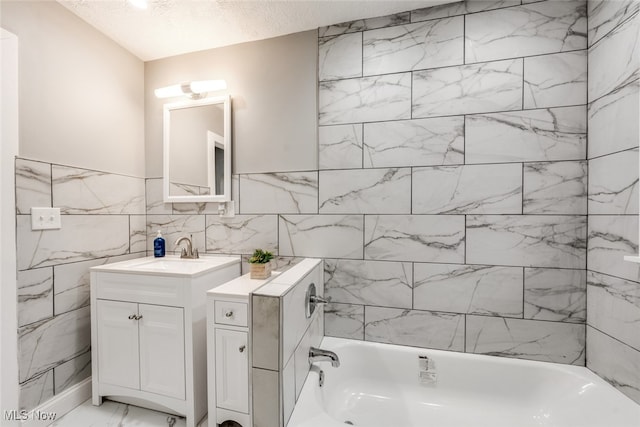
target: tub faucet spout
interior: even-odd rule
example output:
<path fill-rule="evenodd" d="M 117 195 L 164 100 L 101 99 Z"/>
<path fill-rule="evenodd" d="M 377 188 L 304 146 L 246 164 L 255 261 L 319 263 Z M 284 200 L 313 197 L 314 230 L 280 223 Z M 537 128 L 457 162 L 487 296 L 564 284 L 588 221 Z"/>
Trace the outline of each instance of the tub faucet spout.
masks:
<path fill-rule="evenodd" d="M 330 361 L 333 368 L 334 367 L 339 367 L 340 365 L 339 358 L 335 352 L 314 347 L 310 347 L 309 354 L 309 362 L 312 363 L 319 361 Z"/>

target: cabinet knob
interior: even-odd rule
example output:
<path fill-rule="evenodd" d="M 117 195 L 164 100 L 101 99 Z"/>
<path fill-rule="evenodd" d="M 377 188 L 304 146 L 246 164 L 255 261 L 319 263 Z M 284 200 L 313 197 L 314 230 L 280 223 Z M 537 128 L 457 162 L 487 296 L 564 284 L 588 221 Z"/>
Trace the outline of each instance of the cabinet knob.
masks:
<path fill-rule="evenodd" d="M 246 345 L 243 345 L 239 347 L 239 352 L 242 353 L 245 351 L 246 347 Z"/>
<path fill-rule="evenodd" d="M 229 318 L 233 316 L 233 311 L 231 310 L 226 312 L 225 313 L 225 317 Z"/>

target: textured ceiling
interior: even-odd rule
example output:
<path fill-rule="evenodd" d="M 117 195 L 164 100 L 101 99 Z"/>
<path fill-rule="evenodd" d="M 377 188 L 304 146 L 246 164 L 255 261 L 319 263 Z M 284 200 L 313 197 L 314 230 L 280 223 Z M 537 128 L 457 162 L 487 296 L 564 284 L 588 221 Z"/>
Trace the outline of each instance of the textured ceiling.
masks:
<path fill-rule="evenodd" d="M 358 19 L 376 17 L 451 2 L 457 0 L 403 0 L 399 1 L 377 0 L 290 0 L 286 1 L 274 0 L 149 0 L 149 7 L 145 10 L 136 9 L 126 0 L 56 0 L 61 4 L 141 59 L 147 61 L 202 50 L 256 40 L 264 39 Z"/>

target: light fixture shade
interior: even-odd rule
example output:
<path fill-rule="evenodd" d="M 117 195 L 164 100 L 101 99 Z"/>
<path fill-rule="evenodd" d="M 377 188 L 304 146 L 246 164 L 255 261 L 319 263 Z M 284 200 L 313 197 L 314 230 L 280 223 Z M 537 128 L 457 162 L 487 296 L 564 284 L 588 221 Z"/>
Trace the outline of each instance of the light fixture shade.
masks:
<path fill-rule="evenodd" d="M 195 98 L 202 98 L 208 92 L 218 91 L 227 89 L 227 85 L 225 80 L 207 80 L 205 81 L 196 81 L 189 83 L 185 83 L 159 88 L 154 91 L 156 97 L 161 98 L 176 97 L 186 95 Z"/>
<path fill-rule="evenodd" d="M 174 85 L 161 88 L 155 89 L 154 93 L 157 98 L 164 98 L 175 97 L 184 95 L 181 85 L 177 84 L 178 85 Z"/>

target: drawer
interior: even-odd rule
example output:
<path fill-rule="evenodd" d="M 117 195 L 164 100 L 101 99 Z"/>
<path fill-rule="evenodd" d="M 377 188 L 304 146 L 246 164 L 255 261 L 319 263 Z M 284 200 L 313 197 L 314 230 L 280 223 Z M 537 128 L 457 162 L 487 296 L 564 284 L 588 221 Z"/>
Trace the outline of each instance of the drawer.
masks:
<path fill-rule="evenodd" d="M 248 325 L 247 312 L 247 303 L 216 300 L 214 304 L 214 319 L 215 323 L 229 325 L 246 327 Z"/>
<path fill-rule="evenodd" d="M 186 292 L 189 290 L 184 281 L 173 277 L 148 276 L 132 274 L 106 273 L 99 272 L 96 277 L 95 290 L 96 288 L 96 298 L 162 305 L 183 307 L 187 298 Z"/>

